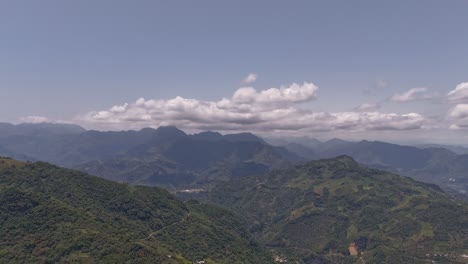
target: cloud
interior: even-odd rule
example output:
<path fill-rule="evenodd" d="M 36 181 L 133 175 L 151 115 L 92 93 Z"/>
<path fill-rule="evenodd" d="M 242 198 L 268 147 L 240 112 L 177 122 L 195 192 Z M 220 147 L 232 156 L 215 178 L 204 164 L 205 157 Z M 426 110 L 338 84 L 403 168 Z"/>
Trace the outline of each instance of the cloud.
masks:
<path fill-rule="evenodd" d="M 234 94 L 232 98 L 232 102 L 238 104 L 260 104 L 264 105 L 268 104 L 272 104 L 276 105 L 283 104 L 297 103 L 309 101 L 315 98 L 318 87 L 311 83 L 304 83 L 301 85 L 294 83 L 288 87 L 272 88 L 258 92 L 252 87 L 243 87 L 238 89 Z"/>
<path fill-rule="evenodd" d="M 258 78 L 257 74 L 253 73 L 251 73 L 245 77 L 242 83 L 245 84 L 250 84 L 254 83 L 257 79 Z"/>
<path fill-rule="evenodd" d="M 459 104 L 454 107 L 448 112 L 449 119 L 453 122 L 455 123 L 450 126 L 450 129 L 459 129 L 468 128 L 468 104 Z"/>
<path fill-rule="evenodd" d="M 463 101 L 468 100 L 468 82 L 464 82 L 457 85 L 456 88 L 448 93 L 447 96 L 450 101 Z"/>
<path fill-rule="evenodd" d="M 459 119 L 468 118 L 468 104 L 459 104 L 450 110 L 449 115 L 451 117 Z"/>
<path fill-rule="evenodd" d="M 315 99 L 318 87 L 312 83 L 299 84 L 294 83 L 286 87 L 274 88 L 258 91 L 252 87 L 241 87 L 229 98 L 223 98 L 218 101 L 203 101 L 195 99 L 184 98 L 179 96 L 169 100 L 147 99 L 141 98 L 133 103 L 113 106 L 108 110 L 90 112 L 82 117 L 82 121 L 106 128 L 123 129 L 149 127 L 155 127 L 165 125 L 173 125 L 184 129 L 234 131 L 268 132 L 285 130 L 290 131 L 301 131 L 305 133 L 316 131 L 347 130 L 406 130 L 422 128 L 426 121 L 424 117 L 415 113 L 404 114 L 369 112 L 316 112 L 301 108 L 299 104 Z"/>
<path fill-rule="evenodd" d="M 380 104 L 374 103 L 364 103 L 360 105 L 356 107 L 355 106 L 355 110 L 361 112 L 365 112 L 374 111 L 380 108 Z"/>
<path fill-rule="evenodd" d="M 31 123 L 35 124 L 42 123 L 47 123 L 52 121 L 49 118 L 41 116 L 26 116 L 28 117 L 24 117 L 20 118 L 20 121 L 24 123 Z"/>
<path fill-rule="evenodd" d="M 424 99 L 428 99 L 429 98 L 427 95 L 423 95 L 427 92 L 427 88 L 413 88 L 403 93 L 393 95 L 390 99 L 390 101 L 399 102 L 406 102 Z"/>

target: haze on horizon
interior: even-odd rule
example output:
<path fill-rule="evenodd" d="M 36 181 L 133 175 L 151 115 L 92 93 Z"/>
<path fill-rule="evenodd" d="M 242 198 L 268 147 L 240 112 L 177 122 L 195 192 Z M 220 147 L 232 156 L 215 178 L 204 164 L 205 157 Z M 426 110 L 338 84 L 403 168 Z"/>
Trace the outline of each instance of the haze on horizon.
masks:
<path fill-rule="evenodd" d="M 393 1 L 389 2 L 363 1 L 237 1 L 233 2 L 205 1 L 137 1 L 25 1 L 0 2 L 0 62 L 0 121 L 16 123 L 25 122 L 55 122 L 75 123 L 89 129 L 108 130 L 122 130 L 173 125 L 186 131 L 214 130 L 224 132 L 248 131 L 265 136 L 307 136 L 320 138 L 373 139 L 396 142 L 468 144 L 468 30 L 466 24 L 467 1 Z"/>

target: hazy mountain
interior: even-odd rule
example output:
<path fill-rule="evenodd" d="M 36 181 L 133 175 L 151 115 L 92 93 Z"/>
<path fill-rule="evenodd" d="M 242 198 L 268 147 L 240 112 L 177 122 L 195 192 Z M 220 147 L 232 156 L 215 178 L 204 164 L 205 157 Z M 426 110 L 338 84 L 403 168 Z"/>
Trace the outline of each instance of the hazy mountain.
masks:
<path fill-rule="evenodd" d="M 190 185 L 196 183 L 201 184 L 214 180 L 224 180 L 233 177 L 262 174 L 268 172 L 270 168 L 279 166 L 299 158 L 282 148 L 270 146 L 257 137 L 251 134 L 229 135 L 223 136 L 219 134 L 210 132 L 193 135 L 183 135 L 179 133 L 169 133 L 168 137 L 160 138 L 158 129 L 152 139 L 146 143 L 130 149 L 125 153 L 111 158 L 97 160 L 85 163 L 76 167 L 81 170 L 107 178 L 137 184 L 158 185 L 167 186 Z"/>
<path fill-rule="evenodd" d="M 53 134 L 21 135 L 12 135 L 0 138 L 0 151 L 5 148 L 4 154 L 20 158 L 24 155 L 34 160 L 41 160 L 68 167 L 75 168 L 100 176 L 117 181 L 138 184 L 171 186 L 188 185 L 197 182 L 202 183 L 207 181 L 224 179 L 254 174 L 262 174 L 277 166 L 292 160 L 299 160 L 298 156 L 289 152 L 285 148 L 271 146 L 255 135 L 247 133 L 224 135 L 213 132 L 205 132 L 193 135 L 188 135 L 175 127 L 161 127 L 157 129 L 146 128 L 139 131 L 126 131 L 110 132 L 86 131 L 81 133 L 57 135 Z"/>
<path fill-rule="evenodd" d="M 2 146 L 0 146 L 0 157 L 9 157 L 22 160 L 28 160 L 32 161 L 35 160 L 23 154 L 19 154 L 12 151 Z"/>
<path fill-rule="evenodd" d="M 139 131 L 121 131 L 113 132 L 85 131 L 81 128 L 71 125 L 47 124 L 32 124 L 14 125 L 2 123 L 3 131 L 9 131 L 0 136 L 0 155 L 13 157 L 24 160 L 42 160 L 59 165 L 82 170 L 89 173 L 117 181 L 135 184 L 154 185 L 173 187 L 196 185 L 200 186 L 218 180 L 226 180 L 234 177 L 253 176 L 263 174 L 274 168 L 278 168 L 302 160 L 308 160 L 348 155 L 363 164 L 414 178 L 425 182 L 436 183 L 452 193 L 459 194 L 468 193 L 467 155 L 460 155 L 443 148 L 425 148 L 393 144 L 375 141 L 350 142 L 339 139 L 334 139 L 324 142 L 308 138 L 293 138 L 282 147 L 273 146 L 251 133 L 245 133 L 225 135 L 210 131 L 192 135 L 188 135 L 175 127 L 146 128 Z"/>
<path fill-rule="evenodd" d="M 291 262 L 298 261 L 302 263 L 425 263 L 433 261 L 440 263 L 467 263 L 462 255 L 468 253 L 468 207 L 453 200 L 436 186 L 423 183 L 383 171 L 363 167 L 349 157 L 343 156 L 337 158 L 310 162 L 306 164 L 272 172 L 266 176 L 242 178 L 218 185 L 208 193 L 196 195 L 198 197 L 230 208 L 248 220 L 251 232 L 265 245 L 280 252 Z"/>
<path fill-rule="evenodd" d="M 417 147 L 426 149 L 427 148 L 444 148 L 449 150 L 457 154 L 461 154 L 460 155 L 464 154 L 468 154 L 468 147 L 451 145 L 432 144 L 420 144 L 422 145 L 417 145 Z"/>
<path fill-rule="evenodd" d="M 272 145 L 279 146 L 284 146 L 292 143 L 295 144 L 301 145 L 307 147 L 314 148 L 324 143 L 314 138 L 306 137 L 288 137 L 282 136 L 284 137 L 266 137 L 265 140 L 268 143 Z"/>
<path fill-rule="evenodd" d="M 272 263 L 271 258 L 268 252 L 258 246 L 246 230 L 243 223 L 231 213 L 223 209 L 194 202 L 183 203 L 167 192 L 158 188 L 123 185 L 75 171 L 63 169 L 43 162 L 33 163 L 24 163 L 9 159 L 0 159 L 0 262 L 5 263 L 194 263 L 201 260 L 207 263 Z"/>
<path fill-rule="evenodd" d="M 317 159 L 319 156 L 318 151 L 315 149 L 301 144 L 295 143 L 288 143 L 284 145 L 284 149 L 285 148 L 291 152 L 296 154 L 303 158 L 308 160 Z"/>

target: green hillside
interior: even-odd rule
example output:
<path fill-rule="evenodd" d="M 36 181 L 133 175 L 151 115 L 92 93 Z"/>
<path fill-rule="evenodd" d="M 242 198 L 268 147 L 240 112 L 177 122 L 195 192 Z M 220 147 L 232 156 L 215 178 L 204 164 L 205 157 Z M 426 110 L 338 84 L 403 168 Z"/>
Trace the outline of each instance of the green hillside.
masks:
<path fill-rule="evenodd" d="M 250 230 L 264 245 L 279 252 L 292 261 L 296 259 L 304 263 L 425 263 L 433 261 L 440 263 L 466 263 L 468 260 L 461 255 L 468 254 L 468 207 L 453 200 L 436 186 L 417 182 L 412 179 L 385 172 L 363 167 L 348 157 L 343 156 L 333 159 L 315 161 L 288 169 L 275 171 L 264 177 L 244 178 L 228 183 L 220 184 L 203 197 L 199 197 L 232 209 L 244 217 L 251 223 Z"/>
<path fill-rule="evenodd" d="M 9 159 L 0 158 L 0 263 L 189 263 L 204 260 L 208 263 L 271 263 L 270 254 L 258 246 L 243 227 L 243 223 L 232 214 L 222 209 L 193 202 L 183 203 L 167 192 L 157 188 L 128 186 L 78 172 L 61 168 L 45 163 L 25 163 Z"/>

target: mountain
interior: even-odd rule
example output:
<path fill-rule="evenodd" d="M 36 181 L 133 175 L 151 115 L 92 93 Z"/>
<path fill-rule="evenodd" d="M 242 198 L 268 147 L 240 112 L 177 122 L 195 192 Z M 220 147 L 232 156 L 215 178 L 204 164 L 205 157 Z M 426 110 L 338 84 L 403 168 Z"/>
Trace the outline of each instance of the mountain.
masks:
<path fill-rule="evenodd" d="M 208 193 L 190 194 L 181 194 L 181 196 L 195 197 L 230 208 L 250 222 L 250 230 L 262 244 L 274 250 L 289 262 L 312 263 L 467 263 L 464 255 L 468 254 L 468 208 L 466 204 L 454 200 L 445 194 L 438 186 L 415 181 L 410 178 L 362 166 L 346 155 L 335 158 L 309 162 L 286 169 L 274 171 L 265 176 L 240 178 L 215 186 Z"/>
<path fill-rule="evenodd" d="M 116 181 L 137 184 L 161 186 L 174 189 L 187 188 L 206 188 L 215 181 L 239 177 L 260 175 L 268 172 L 272 169 L 283 167 L 299 161 L 335 157 L 341 155 L 348 155 L 363 164 L 414 178 L 421 181 L 438 184 L 453 195 L 468 196 L 468 155 L 460 155 L 444 148 L 423 148 L 411 146 L 405 146 L 375 141 L 350 142 L 339 139 L 334 139 L 324 142 L 308 138 L 292 138 L 288 144 L 283 137 L 284 146 L 273 146 L 251 133 L 244 133 L 223 135 L 219 133 L 209 131 L 191 135 L 185 133 L 175 127 L 146 128 L 139 131 L 85 131 L 78 126 L 57 124 L 29 124 L 15 125 L 0 123 L 0 130 L 5 133 L 0 135 L 0 155 L 12 157 L 23 160 L 40 160 L 75 169 Z"/>
<path fill-rule="evenodd" d="M 123 181 L 135 184 L 170 186 L 201 184 L 215 180 L 224 180 L 234 177 L 239 177 L 267 173 L 271 168 L 285 164 L 289 160 L 299 159 L 298 157 L 288 152 L 282 148 L 270 146 L 251 134 L 229 135 L 222 135 L 209 132 L 195 135 L 184 135 L 171 133 L 172 136 L 161 139 L 157 130 L 155 136 L 146 144 L 139 145 L 120 155 L 110 158 L 92 161 L 75 167 L 76 168 L 93 174 L 118 181 Z"/>
<path fill-rule="evenodd" d="M 89 173 L 116 181 L 134 184 L 154 185 L 173 187 L 207 183 L 212 181 L 265 173 L 274 167 L 300 159 L 297 155 L 290 153 L 286 149 L 269 145 L 260 138 L 250 133 L 246 133 L 222 135 L 214 132 L 205 132 L 193 135 L 189 135 L 174 127 L 160 127 L 156 129 L 146 128 L 139 131 L 127 131 L 111 132 L 87 131 L 76 134 L 54 135 L 12 135 L 0 138 L 0 147 L 9 151 L 4 151 L 5 155 L 13 154 L 17 157 L 27 156 L 31 160 L 42 160 L 66 167 L 78 169 Z"/>
<path fill-rule="evenodd" d="M 468 147 L 454 145 L 450 145 L 432 144 L 422 144 L 420 145 L 415 146 L 417 147 L 426 149 L 429 148 L 442 148 L 447 149 L 457 154 L 463 155 L 464 154 L 468 154 Z"/>
<path fill-rule="evenodd" d="M 288 137 L 284 136 L 282 137 L 266 137 L 265 140 L 268 143 L 272 145 L 279 146 L 284 146 L 292 143 L 293 144 L 301 145 L 310 148 L 314 148 L 324 143 L 322 142 L 317 139 L 309 137 Z"/>
<path fill-rule="evenodd" d="M 456 195 L 464 195 L 468 193 L 468 175 L 466 174 L 468 167 L 468 155 L 459 155 L 445 148 L 422 148 L 411 146 L 405 146 L 383 142 L 375 141 L 370 141 L 350 142 L 336 139 L 321 144 L 314 148 L 310 148 L 303 145 L 297 146 L 286 145 L 285 148 L 307 159 L 315 159 L 335 157 L 341 155 L 346 155 L 350 156 L 358 162 L 374 168 L 382 169 L 393 172 L 425 182 L 438 184 L 446 190 Z"/>
<path fill-rule="evenodd" d="M 205 205 L 194 201 L 182 202 L 166 191 L 158 188 L 126 185 L 113 182 L 76 171 L 60 168 L 43 162 L 27 163 L 1 157 L 0 162 L 0 263 L 194 263 L 201 260 L 207 263 L 272 263 L 270 254 L 257 244 L 244 228 L 244 223 L 231 213 L 218 207 Z"/>
<path fill-rule="evenodd" d="M 23 154 L 18 154 L 2 146 L 0 146 L 0 157 L 10 157 L 22 160 L 35 160 Z"/>

